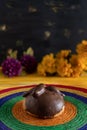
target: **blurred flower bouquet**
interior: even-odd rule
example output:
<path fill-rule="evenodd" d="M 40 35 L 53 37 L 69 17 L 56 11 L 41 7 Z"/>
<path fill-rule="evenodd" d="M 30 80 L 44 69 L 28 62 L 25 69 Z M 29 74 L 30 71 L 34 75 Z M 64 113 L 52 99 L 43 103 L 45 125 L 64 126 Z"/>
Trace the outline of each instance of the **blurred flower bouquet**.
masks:
<path fill-rule="evenodd" d="M 14 52 L 12 49 L 9 49 L 7 55 L 6 59 L 2 62 L 1 66 L 1 70 L 3 74 L 9 77 L 18 76 L 23 74 L 23 71 L 26 74 L 34 73 L 36 70 L 38 74 L 42 76 L 52 76 L 69 77 L 78 77 L 82 75 L 84 73 L 82 72 L 87 72 L 87 41 L 85 40 L 81 41 L 83 42 L 77 44 L 76 49 L 76 53 L 74 54 L 72 54 L 71 50 L 61 50 L 57 53 L 56 54 L 52 53 L 48 54 L 44 56 L 43 57 L 41 62 L 39 63 L 38 64 L 35 55 L 34 57 L 34 52 L 32 48 L 30 46 L 25 52 L 24 50 L 23 54 L 19 60 L 17 57 L 17 53 L 19 53 L 15 50 Z"/>
<path fill-rule="evenodd" d="M 72 50 L 62 50 L 55 55 L 52 53 L 45 55 L 42 59 L 42 60 L 38 65 L 37 70 L 38 74 L 43 75 L 41 76 L 55 75 L 63 77 L 78 77 L 84 72 L 82 71 L 87 71 L 87 41 L 85 40 L 81 41 L 83 42 L 77 44 L 76 49 L 76 54 L 72 54 L 71 51 Z"/>

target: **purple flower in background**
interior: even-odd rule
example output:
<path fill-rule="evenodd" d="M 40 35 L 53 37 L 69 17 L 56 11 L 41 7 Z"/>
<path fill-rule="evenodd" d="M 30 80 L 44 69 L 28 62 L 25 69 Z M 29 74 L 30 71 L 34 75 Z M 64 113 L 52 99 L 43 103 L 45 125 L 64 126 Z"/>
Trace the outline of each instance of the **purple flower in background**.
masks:
<path fill-rule="evenodd" d="M 37 67 L 37 62 L 35 57 L 27 54 L 23 56 L 22 55 L 20 62 L 21 60 L 21 63 L 24 68 L 24 69 L 27 73 L 31 73 L 35 72 L 35 71 Z"/>
<path fill-rule="evenodd" d="M 9 58 L 11 57 L 8 58 L 5 60 L 3 62 L 1 66 L 2 66 L 2 72 L 9 77 L 17 76 L 20 75 L 20 74 L 22 70 L 21 62 L 14 58 Z"/>

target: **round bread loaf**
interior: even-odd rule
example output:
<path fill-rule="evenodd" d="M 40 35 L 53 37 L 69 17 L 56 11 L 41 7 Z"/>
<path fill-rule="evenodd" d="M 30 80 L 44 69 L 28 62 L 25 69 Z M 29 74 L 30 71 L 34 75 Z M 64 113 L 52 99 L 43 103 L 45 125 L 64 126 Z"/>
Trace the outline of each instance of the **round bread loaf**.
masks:
<path fill-rule="evenodd" d="M 26 92 L 25 92 L 23 96 L 25 97 L 24 103 L 24 107 L 26 110 L 28 112 L 34 116 L 36 116 L 40 118 L 46 119 L 47 118 L 52 118 L 57 114 L 62 111 L 62 110 L 64 107 L 64 96 L 58 89 L 53 86 L 47 86 L 44 84 L 40 84 L 30 90 Z"/>

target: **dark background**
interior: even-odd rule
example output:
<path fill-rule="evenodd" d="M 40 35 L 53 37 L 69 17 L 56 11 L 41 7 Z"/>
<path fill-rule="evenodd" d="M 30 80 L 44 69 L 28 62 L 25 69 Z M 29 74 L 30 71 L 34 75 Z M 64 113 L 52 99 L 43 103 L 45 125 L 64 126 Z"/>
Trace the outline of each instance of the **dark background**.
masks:
<path fill-rule="evenodd" d="M 55 53 L 62 49 L 72 49 L 73 52 L 75 52 L 75 48 L 77 43 L 84 39 L 87 39 L 87 0 L 0 0 L 0 63 L 2 62 L 6 55 L 6 53 L 7 49 L 11 48 L 15 50 L 16 48 L 19 52 L 19 58 L 21 54 L 22 56 L 22 52 L 28 48 L 30 46 L 34 49 L 37 60 L 40 61 L 43 55 L 47 54 L 48 53 L 53 52 Z"/>

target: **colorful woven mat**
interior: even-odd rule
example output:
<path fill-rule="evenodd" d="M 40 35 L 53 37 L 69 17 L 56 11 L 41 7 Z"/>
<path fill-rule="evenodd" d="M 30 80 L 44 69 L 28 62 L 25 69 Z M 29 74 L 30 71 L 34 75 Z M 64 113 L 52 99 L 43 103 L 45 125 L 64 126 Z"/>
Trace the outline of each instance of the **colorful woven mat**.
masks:
<path fill-rule="evenodd" d="M 75 87 L 71 86 L 57 85 L 52 84 L 55 86 L 60 90 L 66 95 L 65 97 L 66 105 L 63 115 L 65 114 L 65 116 L 56 117 L 53 119 L 42 120 L 34 117 L 28 116 L 27 117 L 22 107 L 22 102 L 24 98 L 22 96 L 23 92 L 27 90 L 31 89 L 31 87 L 35 87 L 35 85 L 24 86 L 9 88 L 1 90 L 0 91 L 0 130 L 37 130 L 87 130 L 87 89 L 83 88 Z"/>

